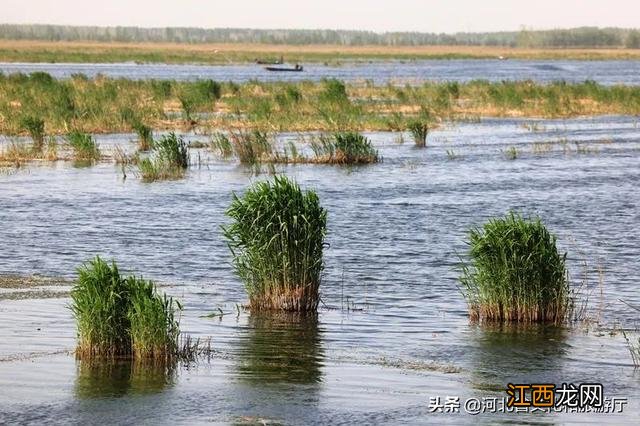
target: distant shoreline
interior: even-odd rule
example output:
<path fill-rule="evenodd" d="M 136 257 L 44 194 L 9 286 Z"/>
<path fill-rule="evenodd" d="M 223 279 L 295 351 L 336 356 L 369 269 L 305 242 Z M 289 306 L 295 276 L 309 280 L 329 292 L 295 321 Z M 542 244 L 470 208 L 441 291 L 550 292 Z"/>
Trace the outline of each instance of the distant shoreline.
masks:
<path fill-rule="evenodd" d="M 185 64 L 237 64 L 250 63 L 260 60 L 278 59 L 283 55 L 286 62 L 322 63 L 332 65 L 348 62 L 438 59 L 487 59 L 562 60 L 640 60 L 640 49 L 614 48 L 526 48 L 479 46 L 387 46 L 375 45 L 353 46 L 331 45 L 303 45 L 228 43 L 202 44 L 97 42 L 69 41 L 0 40 L 0 62 L 51 63 L 119 63 L 123 62 Z"/>

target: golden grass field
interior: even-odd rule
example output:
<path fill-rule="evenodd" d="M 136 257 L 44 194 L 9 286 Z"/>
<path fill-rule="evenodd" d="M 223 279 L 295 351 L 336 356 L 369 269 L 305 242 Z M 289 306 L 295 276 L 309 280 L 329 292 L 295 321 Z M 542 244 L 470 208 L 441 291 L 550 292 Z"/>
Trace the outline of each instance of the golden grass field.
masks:
<path fill-rule="evenodd" d="M 186 44 L 164 43 L 110 43 L 88 42 L 65 42 L 0 40 L 0 61 L 5 62 L 123 62 L 127 61 L 165 63 L 197 63 L 218 64 L 251 62 L 258 58 L 277 58 L 282 54 L 288 62 L 325 62 L 333 64 L 343 61 L 435 59 L 477 58 L 481 59 L 502 57 L 516 59 L 584 59 L 588 60 L 609 59 L 640 59 L 640 49 L 538 49 L 474 46 L 367 46 L 309 45 L 302 46 L 259 44 Z"/>

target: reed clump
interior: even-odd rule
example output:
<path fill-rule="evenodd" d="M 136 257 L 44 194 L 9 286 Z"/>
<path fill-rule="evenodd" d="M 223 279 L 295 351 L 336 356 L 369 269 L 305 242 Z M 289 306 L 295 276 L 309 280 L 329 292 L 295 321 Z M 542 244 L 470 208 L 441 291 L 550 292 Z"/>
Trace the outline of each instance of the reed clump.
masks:
<path fill-rule="evenodd" d="M 137 358 L 159 359 L 168 358 L 176 353 L 179 334 L 179 324 L 175 317 L 176 312 L 182 310 L 182 306 L 176 301 L 165 294 L 161 295 L 157 293 L 153 282 L 141 278 L 129 277 L 130 293 L 131 304 L 127 314 L 130 326 L 132 349 Z"/>
<path fill-rule="evenodd" d="M 472 229 L 469 233 L 469 263 L 463 265 L 460 279 L 463 293 L 469 306 L 470 316 L 473 321 L 530 322 L 540 322 L 560 324 L 567 319 L 572 309 L 568 280 L 568 273 L 565 265 L 566 253 L 561 254 L 556 247 L 556 237 L 550 233 L 540 219 L 526 219 L 519 215 L 512 213 L 503 218 L 491 219 L 481 227 Z"/>
<path fill-rule="evenodd" d="M 151 156 L 143 159 L 138 162 L 139 171 L 143 181 L 150 182 L 160 180 L 179 179 L 183 177 L 189 166 L 189 156 L 188 147 L 183 139 L 172 132 L 167 135 L 162 136 L 159 140 L 154 141 Z"/>
<path fill-rule="evenodd" d="M 231 148 L 241 164 L 250 165 L 258 165 L 264 162 L 270 162 L 274 149 L 273 147 L 274 143 L 272 136 L 268 133 L 257 129 L 251 130 L 240 130 L 232 132 L 228 138 Z M 224 145 L 227 141 L 220 142 Z"/>
<path fill-rule="evenodd" d="M 90 134 L 85 133 L 78 131 L 72 131 L 67 136 L 68 142 L 72 148 L 75 161 L 81 161 L 92 162 L 100 159 L 100 150 L 98 144 Z"/>
<path fill-rule="evenodd" d="M 420 120 L 416 119 L 409 122 L 407 127 L 414 140 L 415 146 L 418 147 L 426 147 L 427 136 L 429 131 L 429 123 L 425 120 Z"/>
<path fill-rule="evenodd" d="M 358 133 L 354 132 L 338 132 L 331 135 L 323 135 L 311 141 L 311 148 L 315 157 L 312 162 L 330 164 L 364 164 L 377 163 L 380 159 L 377 150 L 374 149 L 372 144 L 369 139 Z"/>
<path fill-rule="evenodd" d="M 233 146 L 229 137 L 229 136 L 221 132 L 217 132 L 212 135 L 211 139 L 210 148 L 215 151 L 223 158 L 228 158 L 232 156 L 234 152 Z"/>
<path fill-rule="evenodd" d="M 138 151 L 148 151 L 152 149 L 153 145 L 153 133 L 151 128 L 140 121 L 135 121 L 132 126 L 138 137 Z"/>
<path fill-rule="evenodd" d="M 45 131 L 45 125 L 44 120 L 38 117 L 30 115 L 26 115 L 21 118 L 20 123 L 20 127 L 26 131 L 29 134 L 33 141 L 33 147 L 34 151 L 41 151 L 44 145 Z"/>
<path fill-rule="evenodd" d="M 182 307 L 171 298 L 157 294 L 154 283 L 134 276 L 125 277 L 121 275 L 115 262 L 110 264 L 97 257 L 78 268 L 78 277 L 71 293 L 71 309 L 76 320 L 79 340 L 76 352 L 77 357 L 81 359 L 90 359 L 96 357 L 132 357 L 138 359 L 165 360 L 177 355 L 179 330 L 174 314 Z"/>
<path fill-rule="evenodd" d="M 249 307 L 253 310 L 279 310 L 301 312 L 316 311 L 319 300 L 319 289 L 323 267 L 323 253 L 327 214 L 314 191 L 304 191 L 293 181 L 286 177 L 276 177 L 273 181 L 257 182 L 241 198 L 234 194 L 232 203 L 226 213 L 234 221 L 223 230 L 232 254 L 235 271 L 244 283 L 249 299 Z"/>

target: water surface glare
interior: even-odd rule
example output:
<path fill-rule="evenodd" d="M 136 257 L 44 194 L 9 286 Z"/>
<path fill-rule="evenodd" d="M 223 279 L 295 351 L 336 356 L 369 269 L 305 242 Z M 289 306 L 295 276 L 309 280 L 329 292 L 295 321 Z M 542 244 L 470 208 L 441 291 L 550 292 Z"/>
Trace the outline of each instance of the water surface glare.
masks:
<path fill-rule="evenodd" d="M 69 163 L 39 164 L 0 173 L 0 274 L 38 274 L 71 278 L 81 262 L 96 254 L 117 259 L 121 268 L 161 281 L 165 291 L 184 300 L 183 331 L 201 337 L 211 336 L 216 353 L 211 360 L 190 368 L 147 370 L 126 364 L 94 366 L 80 364 L 66 352 L 75 346 L 75 331 L 66 296 L 27 300 L 0 295 L 0 387 L 7 390 L 0 395 L 0 422 L 46 424 L 91 422 L 101 417 L 119 425 L 143 418 L 150 423 L 222 423 L 270 421 L 292 424 L 321 423 L 513 423 L 514 417 L 429 414 L 429 397 L 456 395 L 462 398 L 502 396 L 507 382 L 603 382 L 606 395 L 630 398 L 624 413 L 616 417 L 577 414 L 520 416 L 514 421 L 570 424 L 597 423 L 635 424 L 640 408 L 640 374 L 634 371 L 623 336 L 584 329 L 478 327 L 470 324 L 458 288 L 455 270 L 468 228 L 511 209 L 542 216 L 568 253 L 573 283 L 583 282 L 586 262 L 586 291 L 595 314 L 608 324 L 632 328 L 639 315 L 620 301 L 640 305 L 637 283 L 640 279 L 640 198 L 637 191 L 640 183 L 640 128 L 637 117 L 608 116 L 567 120 L 485 119 L 478 123 L 448 124 L 430 134 L 427 149 L 419 150 L 391 133 L 368 134 L 385 160 L 377 165 L 348 168 L 317 165 L 286 166 L 281 169 L 305 187 L 315 188 L 329 213 L 323 305 L 317 317 L 301 321 L 238 313 L 235 306 L 245 301 L 244 291 L 229 266 L 230 258 L 220 230 L 233 191 L 241 191 L 257 178 L 235 163 L 214 158 L 204 149 L 191 152 L 207 161 L 191 167 L 185 180 L 143 184 L 131 172 L 124 182 L 118 167 L 105 163 L 78 169 Z M 105 150 L 119 144 L 133 147 L 132 135 L 102 135 L 97 140 Z M 518 159 L 508 160 L 503 151 L 515 146 Z M 220 318 L 204 317 L 220 308 L 226 314 Z M 189 140 L 206 140 L 203 135 L 188 135 Z M 605 273 L 602 287 L 598 281 L 598 269 Z M 282 141 L 297 136 L 283 133 Z"/>

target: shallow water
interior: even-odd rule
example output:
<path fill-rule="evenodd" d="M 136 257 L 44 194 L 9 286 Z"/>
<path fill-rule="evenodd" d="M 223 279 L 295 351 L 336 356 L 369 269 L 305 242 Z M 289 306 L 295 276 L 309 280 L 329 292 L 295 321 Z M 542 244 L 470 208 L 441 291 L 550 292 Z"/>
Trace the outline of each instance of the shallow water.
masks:
<path fill-rule="evenodd" d="M 174 371 L 136 369 L 129 365 L 92 367 L 77 363 L 66 351 L 74 348 L 75 332 L 66 297 L 0 301 L 0 386 L 11 391 L 0 394 L 0 421 L 43 423 L 86 422 L 103 417 L 120 424 L 143 418 L 151 423 L 255 422 L 261 419 L 290 423 L 427 423 L 514 422 L 514 415 L 429 414 L 429 397 L 503 397 L 507 382 L 601 382 L 607 395 L 630 398 L 623 415 L 519 415 L 516 422 L 569 423 L 635 423 L 640 407 L 640 373 L 634 371 L 623 336 L 578 326 L 574 328 L 499 329 L 469 325 L 465 304 L 456 287 L 458 253 L 464 253 L 465 229 L 512 209 L 542 216 L 567 251 L 574 284 L 581 284 L 587 263 L 584 293 L 590 297 L 591 314 L 610 326 L 634 327 L 638 314 L 619 301 L 640 305 L 637 283 L 640 278 L 640 198 L 637 193 L 639 180 L 640 128 L 636 117 L 600 117 L 568 120 L 519 120 L 487 119 L 479 123 L 448 125 L 430 134 L 427 150 L 397 143 L 398 134 L 369 133 L 385 162 L 355 169 L 318 165 L 287 166 L 281 169 L 318 193 L 330 216 L 322 306 L 318 318 L 302 322 L 238 313 L 235 306 L 246 298 L 229 265 L 230 258 L 220 230 L 232 191 L 241 191 L 257 177 L 233 163 L 212 158 L 204 149 L 198 151 L 205 164 L 192 167 L 184 181 L 143 184 L 131 174 L 123 182 L 118 167 L 104 163 L 88 168 L 75 168 L 71 164 L 35 165 L 0 175 L 0 272 L 71 277 L 79 263 L 96 254 L 116 258 L 122 268 L 162 281 L 165 291 L 184 300 L 183 331 L 211 339 L 216 352 L 210 362 Z M 97 136 L 104 150 L 118 144 L 133 146 L 132 135 Z M 507 161 L 502 151 L 515 146 L 519 158 Z M 226 314 L 221 318 L 203 318 L 219 308 Z M 203 135 L 189 135 L 189 140 L 207 140 Z M 605 273 L 600 286 L 597 269 Z"/>
<path fill-rule="evenodd" d="M 82 73 L 90 77 L 100 74 L 108 76 L 135 79 L 162 79 L 193 80 L 206 78 L 223 81 L 243 82 L 254 79 L 264 81 L 287 81 L 318 80 L 322 78 L 336 78 L 347 81 L 371 80 L 376 84 L 394 83 L 399 84 L 418 84 L 425 81 L 454 81 L 465 82 L 478 79 L 493 81 L 528 79 L 543 83 L 561 80 L 569 82 L 582 82 L 588 79 L 607 85 L 619 84 L 640 85 L 640 61 L 622 60 L 589 61 L 569 60 L 480 60 L 465 60 L 376 61 L 364 63 L 348 63 L 338 66 L 327 66 L 319 64 L 304 64 L 304 72 L 294 73 L 270 72 L 255 64 L 233 65 L 183 65 L 122 63 L 116 64 L 52 63 L 0 63 L 0 71 L 6 73 L 44 71 L 58 78 L 68 78 L 75 73 Z"/>

